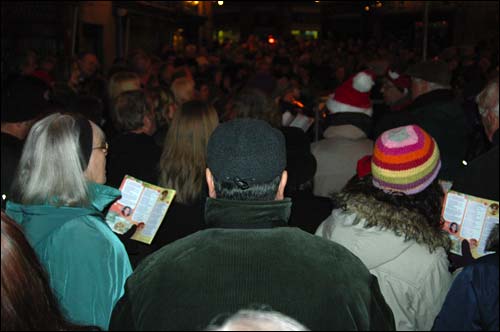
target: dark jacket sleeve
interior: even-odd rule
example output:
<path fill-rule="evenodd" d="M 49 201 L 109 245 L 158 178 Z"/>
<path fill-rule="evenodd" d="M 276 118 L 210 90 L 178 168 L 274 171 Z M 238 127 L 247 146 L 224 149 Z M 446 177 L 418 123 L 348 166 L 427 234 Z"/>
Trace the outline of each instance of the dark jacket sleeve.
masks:
<path fill-rule="evenodd" d="M 493 331 L 498 330 L 499 326 L 498 285 L 498 255 L 489 255 L 480 259 L 480 263 L 465 267 L 463 271 L 456 277 L 449 291 L 442 308 L 435 320 L 432 331 Z"/>
<path fill-rule="evenodd" d="M 394 317 L 392 311 L 386 302 L 380 290 L 377 278 L 372 275 L 371 288 L 371 292 L 372 296 L 371 300 L 370 321 L 370 331 L 396 331 Z"/>
<path fill-rule="evenodd" d="M 132 307 L 126 292 L 123 297 L 118 301 L 114 309 L 112 314 L 111 319 L 109 326 L 109 331 L 136 331 L 132 309 Z"/>

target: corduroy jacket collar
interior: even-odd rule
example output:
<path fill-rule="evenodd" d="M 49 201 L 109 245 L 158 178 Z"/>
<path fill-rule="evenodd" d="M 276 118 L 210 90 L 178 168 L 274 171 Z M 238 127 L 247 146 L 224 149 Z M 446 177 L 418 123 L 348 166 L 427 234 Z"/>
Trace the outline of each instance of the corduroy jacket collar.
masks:
<path fill-rule="evenodd" d="M 222 199 L 216 199 L 208 198 L 206 202 L 205 211 L 205 221 L 208 228 L 254 229 L 262 229 L 286 226 L 290 216 L 292 203 L 290 197 L 280 201 L 237 201 Z"/>

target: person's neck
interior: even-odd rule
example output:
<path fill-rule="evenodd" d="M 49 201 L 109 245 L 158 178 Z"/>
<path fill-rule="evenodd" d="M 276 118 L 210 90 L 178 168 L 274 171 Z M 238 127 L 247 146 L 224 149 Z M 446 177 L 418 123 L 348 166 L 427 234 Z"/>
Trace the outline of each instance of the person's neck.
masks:
<path fill-rule="evenodd" d="M 151 136 L 151 135 L 148 134 L 146 129 L 143 127 L 140 128 L 135 130 L 130 131 L 130 133 L 137 134 L 139 135 L 140 134 Z"/>
<path fill-rule="evenodd" d="M 19 128 L 13 126 L 13 124 L 7 123 L 2 123 L 1 128 L 1 132 L 12 136 L 17 138 L 20 140 L 24 140 L 25 136 L 22 131 L 18 129 Z"/>

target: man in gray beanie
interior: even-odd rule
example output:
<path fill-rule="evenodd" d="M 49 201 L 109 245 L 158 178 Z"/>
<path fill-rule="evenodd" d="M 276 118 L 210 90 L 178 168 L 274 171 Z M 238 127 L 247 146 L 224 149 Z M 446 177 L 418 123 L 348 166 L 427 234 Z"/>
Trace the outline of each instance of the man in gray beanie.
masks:
<path fill-rule="evenodd" d="M 127 281 L 125 294 L 115 308 L 110 326 L 110 330 L 199 330 L 211 323 L 214 317 L 244 308 L 269 307 L 298 320 L 313 330 L 395 330 L 393 315 L 380 292 L 377 280 L 355 256 L 342 246 L 311 235 L 296 228 L 286 227 L 292 202 L 283 196 L 287 180 L 285 139 L 281 133 L 262 120 L 238 119 L 220 125 L 213 133 L 208 143 L 206 176 L 209 192 L 205 215 L 206 229 L 164 247 L 144 260 Z"/>

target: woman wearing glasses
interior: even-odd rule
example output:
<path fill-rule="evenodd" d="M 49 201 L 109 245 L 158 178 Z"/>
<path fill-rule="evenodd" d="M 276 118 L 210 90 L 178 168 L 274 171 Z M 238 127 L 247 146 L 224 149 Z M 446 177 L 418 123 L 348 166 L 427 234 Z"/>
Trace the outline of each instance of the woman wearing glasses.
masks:
<path fill-rule="evenodd" d="M 78 324 L 98 326 L 103 329 L 107 329 L 111 312 L 115 304 L 122 295 L 125 281 L 132 271 L 125 248 L 103 220 L 102 210 L 121 195 L 118 190 L 103 185 L 106 181 L 106 164 L 107 144 L 102 130 L 93 123 L 83 118 L 72 115 L 56 113 L 41 120 L 34 125 L 28 136 L 14 181 L 12 200 L 7 205 L 7 214 L 21 225 L 30 243 L 50 276 L 51 285 L 69 319 Z"/>

